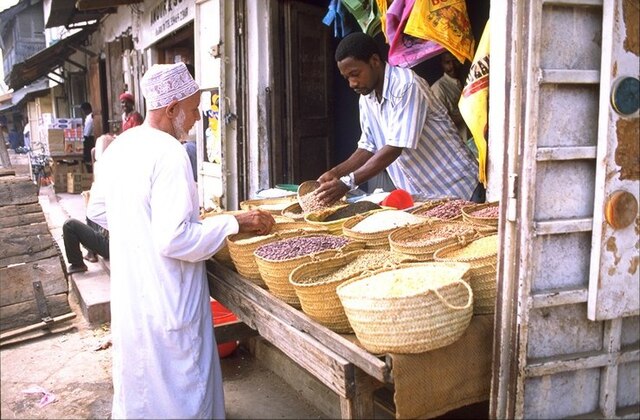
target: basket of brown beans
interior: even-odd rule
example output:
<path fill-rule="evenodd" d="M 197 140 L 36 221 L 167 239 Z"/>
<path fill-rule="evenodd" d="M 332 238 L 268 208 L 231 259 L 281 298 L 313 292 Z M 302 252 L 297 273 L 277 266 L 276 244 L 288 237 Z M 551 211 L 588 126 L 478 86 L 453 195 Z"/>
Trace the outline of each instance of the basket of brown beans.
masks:
<path fill-rule="evenodd" d="M 468 241 L 477 235 L 477 231 L 470 225 L 466 223 L 431 219 L 423 223 L 408 226 L 400 228 L 392 232 L 389 236 L 389 240 L 390 248 L 393 253 L 414 258 L 421 261 L 433 261 L 433 254 L 440 248 L 463 241 Z"/>
<path fill-rule="evenodd" d="M 455 199 L 445 199 L 434 205 L 432 203 L 428 203 L 413 210 L 411 213 L 417 216 L 425 218 L 432 218 L 446 220 L 462 220 L 462 213 L 461 209 L 466 206 L 473 205 L 477 203 L 461 199 L 453 198 Z"/>
<path fill-rule="evenodd" d="M 312 261 L 301 265 L 293 270 L 290 275 L 289 280 L 299 299 L 303 311 L 317 322 L 337 333 L 349 333 L 353 331 L 344 311 L 343 307 L 336 293 L 336 288 L 345 281 L 358 275 L 384 267 L 398 264 L 406 259 L 401 256 L 395 255 L 388 251 L 380 250 L 357 250 L 318 261 Z"/>
<path fill-rule="evenodd" d="M 471 265 L 469 284 L 473 290 L 475 300 L 473 314 L 487 314 L 495 312 L 495 306 L 497 286 L 496 271 L 498 243 L 498 235 L 489 235 L 472 240 L 468 242 L 463 242 L 442 247 L 434 253 L 434 260 L 438 262 L 460 262 L 467 263 Z"/>
<path fill-rule="evenodd" d="M 332 257 L 339 252 L 347 252 L 364 248 L 364 243 L 350 240 L 342 236 L 320 234 L 294 237 L 280 240 L 262 245 L 253 252 L 261 277 L 270 292 L 287 303 L 300 309 L 300 302 L 294 288 L 289 281 L 289 277 L 292 271 L 303 263 Z"/>
<path fill-rule="evenodd" d="M 499 202 L 489 202 L 475 205 L 466 206 L 461 209 L 462 213 L 463 219 L 468 222 L 481 225 L 498 226 L 499 214 Z"/>

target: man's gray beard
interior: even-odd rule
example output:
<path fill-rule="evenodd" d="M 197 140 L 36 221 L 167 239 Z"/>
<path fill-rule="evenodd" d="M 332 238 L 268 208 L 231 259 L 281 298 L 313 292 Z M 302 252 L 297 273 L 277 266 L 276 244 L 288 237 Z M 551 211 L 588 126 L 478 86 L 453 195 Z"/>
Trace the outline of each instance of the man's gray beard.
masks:
<path fill-rule="evenodd" d="M 188 132 L 184 129 L 184 125 L 186 118 L 185 112 L 181 109 L 175 119 L 172 120 L 172 125 L 174 132 L 176 138 L 180 141 L 187 138 Z"/>

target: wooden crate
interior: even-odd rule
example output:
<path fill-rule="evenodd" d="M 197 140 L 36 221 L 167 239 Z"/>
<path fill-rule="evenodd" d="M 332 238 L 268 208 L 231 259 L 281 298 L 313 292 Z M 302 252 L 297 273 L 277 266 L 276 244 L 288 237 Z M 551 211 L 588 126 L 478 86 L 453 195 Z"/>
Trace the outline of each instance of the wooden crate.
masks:
<path fill-rule="evenodd" d="M 62 256 L 50 232 L 38 200 L 38 189 L 28 177 L 2 176 L 0 180 L 0 278 L 2 282 L 0 289 L 0 331 L 15 329 L 38 323 L 48 316 L 55 317 L 71 312 L 68 300 L 68 287 L 64 272 Z"/>

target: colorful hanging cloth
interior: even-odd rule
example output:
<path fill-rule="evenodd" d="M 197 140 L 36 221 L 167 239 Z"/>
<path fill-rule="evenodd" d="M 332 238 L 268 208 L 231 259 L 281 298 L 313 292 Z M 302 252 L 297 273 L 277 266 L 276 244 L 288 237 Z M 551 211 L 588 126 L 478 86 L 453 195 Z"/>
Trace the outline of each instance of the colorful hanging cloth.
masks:
<path fill-rule="evenodd" d="M 342 0 L 331 0 L 331 1 L 328 7 L 328 11 L 322 21 L 327 26 L 334 25 L 334 37 L 338 38 L 342 38 L 353 32 L 359 31 L 356 23 L 354 25 L 353 18 L 345 8 L 343 7 Z"/>
<path fill-rule="evenodd" d="M 444 47 L 449 51 L 463 64 L 467 58 L 470 62 L 473 58 L 475 43 L 467 10 L 465 0 L 415 0 L 415 5 L 404 30 L 405 33 L 419 38 L 436 42 Z"/>
<path fill-rule="evenodd" d="M 487 183 L 486 171 L 488 133 L 489 64 L 490 53 L 489 46 L 489 21 L 487 21 L 471 66 L 458 106 L 463 118 L 473 135 L 474 142 L 478 150 L 479 172 L 478 178 L 486 187 Z"/>
<path fill-rule="evenodd" d="M 387 39 L 386 18 L 388 7 L 388 0 L 376 0 L 381 30 L 385 37 L 386 43 L 390 44 L 388 37 Z"/>
<path fill-rule="evenodd" d="M 412 67 L 422 62 L 443 52 L 444 48 L 435 42 L 414 37 L 405 33 L 404 29 L 414 5 L 415 0 L 394 0 L 388 8 L 386 18 L 387 37 L 390 47 L 388 57 L 388 62 L 392 65 L 402 67 Z"/>
<path fill-rule="evenodd" d="M 380 19 L 374 0 L 341 0 L 343 5 L 353 16 L 362 30 L 364 32 L 373 37 L 381 31 Z"/>

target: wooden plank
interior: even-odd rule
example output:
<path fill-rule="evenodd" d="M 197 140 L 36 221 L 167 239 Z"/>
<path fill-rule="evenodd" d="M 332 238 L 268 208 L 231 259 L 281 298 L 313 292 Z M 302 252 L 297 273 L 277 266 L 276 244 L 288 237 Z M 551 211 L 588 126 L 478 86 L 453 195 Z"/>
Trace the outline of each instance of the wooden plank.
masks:
<path fill-rule="evenodd" d="M 543 235 L 572 233 L 585 232 L 589 232 L 592 230 L 593 218 L 577 218 L 575 219 L 569 219 L 545 221 L 540 221 L 534 222 L 534 236 L 539 236 Z"/>
<path fill-rule="evenodd" d="M 533 360 L 525 367 L 524 372 L 527 377 L 535 377 L 554 374 L 567 371 L 575 371 L 589 369 L 599 368 L 615 364 L 619 364 L 640 361 L 640 350 L 634 349 L 617 353 L 595 352 L 579 355 L 573 354 L 550 358 Z"/>
<path fill-rule="evenodd" d="M 532 295 L 532 308 L 539 308 L 582 303 L 586 302 L 588 298 L 588 288 L 581 288 L 579 289 L 563 290 L 555 291 L 551 291 L 543 293 L 537 293 Z"/>
<path fill-rule="evenodd" d="M 598 84 L 600 81 L 600 70 L 578 70 L 556 69 L 541 69 L 538 80 L 540 84 Z"/>
<path fill-rule="evenodd" d="M 0 306 L 5 306 L 28 301 L 34 299 L 33 282 L 41 280 L 45 297 L 62 293 L 68 293 L 68 287 L 61 263 L 60 259 L 56 256 L 34 262 L 6 267 L 0 269 L 0 276 L 3 280 L 0 290 Z"/>
<path fill-rule="evenodd" d="M 54 247 L 54 241 L 46 222 L 36 224 L 0 229 L 0 266 L 5 266 L 12 263 L 16 263 L 25 262 L 26 257 L 18 258 L 17 260 L 13 258 L 13 262 L 7 263 L 4 261 L 13 257 L 29 256 L 35 253 L 47 250 Z"/>
<path fill-rule="evenodd" d="M 27 263 L 37 261 L 48 258 L 54 256 L 60 257 L 59 251 L 55 247 L 51 247 L 46 249 L 29 254 L 25 254 L 12 256 L 7 258 L 0 258 L 0 267 L 5 267 L 10 265 L 15 264 Z M 0 245 L 2 242 L 0 238 Z"/>
<path fill-rule="evenodd" d="M 583 146 L 579 147 L 541 147 L 537 149 L 536 156 L 536 161 L 555 161 L 578 160 L 595 159 L 597 150 L 595 146 Z"/>
<path fill-rule="evenodd" d="M 11 205 L 37 203 L 38 201 L 38 187 L 32 182 L 30 178 L 24 177 L 0 177 L 0 205 Z"/>
<path fill-rule="evenodd" d="M 252 300 L 282 321 L 301 331 L 308 333 L 334 352 L 353 363 L 371 376 L 382 382 L 393 383 L 391 368 L 382 360 L 342 336 L 315 322 L 302 312 L 288 305 L 268 292 L 245 279 L 237 273 L 225 267 L 213 259 L 207 260 L 208 279 L 212 296 L 239 317 L 238 311 L 242 306 L 243 300 Z M 251 327 L 256 328 L 249 319 L 239 318 Z"/>
<path fill-rule="evenodd" d="M 52 322 L 48 323 L 42 322 L 37 323 L 29 326 L 11 330 L 0 334 L 0 346 L 4 345 L 7 341 L 13 338 L 38 329 L 51 328 L 53 324 L 57 324 L 74 318 L 77 316 L 72 312 L 67 314 L 57 317 L 52 318 Z"/>
<path fill-rule="evenodd" d="M 12 329 L 34 324 L 41 322 L 41 317 L 39 314 L 35 298 L 32 300 L 12 305 L 4 306 L 0 307 L 0 331 Z M 68 293 L 64 293 L 46 297 L 50 317 L 56 317 L 71 312 L 71 309 L 68 302 Z"/>
<path fill-rule="evenodd" d="M 249 322 L 244 321 L 249 325 L 254 325 L 260 335 L 277 347 L 291 359 L 297 363 L 338 395 L 347 398 L 351 398 L 353 394 L 353 386 L 354 366 L 348 361 L 331 351 L 309 335 L 281 321 L 254 301 L 247 299 L 241 303 L 242 307 L 232 310 L 238 317 L 246 318 Z"/>
<path fill-rule="evenodd" d="M 32 204 L 4 206 L 0 206 L 0 229 L 9 227 L 25 225 L 36 223 L 41 223 L 46 221 L 42 208 L 37 202 Z"/>
<path fill-rule="evenodd" d="M 603 6 L 603 0 L 543 0 L 543 6 L 571 6 L 592 7 Z"/>
<path fill-rule="evenodd" d="M 361 370 L 356 367 L 355 378 L 355 389 L 354 396 L 349 399 L 340 397 L 341 419 L 371 419 L 375 418 L 374 413 L 374 392 L 385 385 L 369 376 Z"/>
<path fill-rule="evenodd" d="M 15 176 L 15 171 L 14 169 L 0 168 L 0 177 L 4 177 Z"/>

